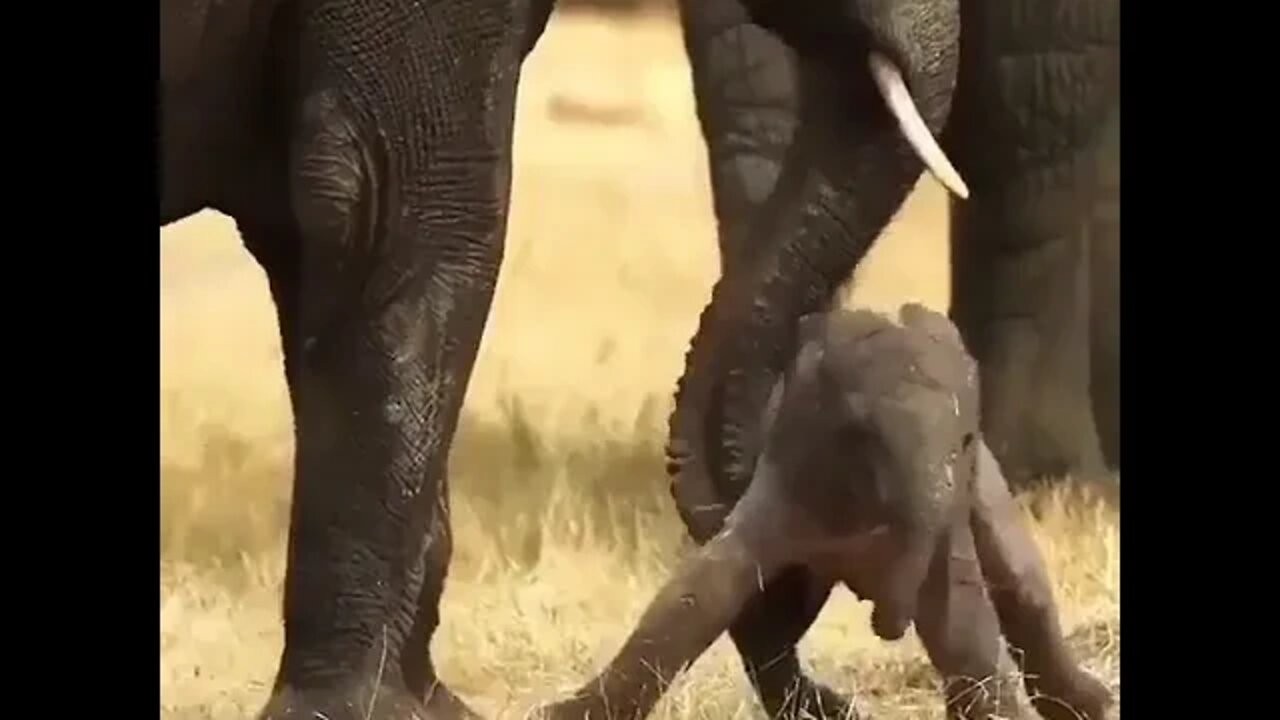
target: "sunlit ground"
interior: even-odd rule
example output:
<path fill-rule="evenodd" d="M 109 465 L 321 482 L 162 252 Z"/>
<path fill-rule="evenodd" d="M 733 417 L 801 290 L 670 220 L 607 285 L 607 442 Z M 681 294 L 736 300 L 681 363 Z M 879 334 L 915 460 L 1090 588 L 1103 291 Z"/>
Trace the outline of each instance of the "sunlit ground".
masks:
<path fill-rule="evenodd" d="M 656 19 L 617 25 L 597 18 L 556 18 L 528 63 L 521 91 L 511 226 L 505 262 L 451 463 L 456 543 L 441 629 L 432 645 L 446 682 L 490 716 L 518 718 L 527 705 L 571 688 L 594 673 L 619 646 L 686 542 L 667 495 L 660 454 L 666 416 L 687 343 L 714 279 L 716 255 L 703 149 L 693 114 L 688 74 L 676 29 Z M 289 490 L 289 419 L 274 318 L 262 274 L 241 250 L 229 219 L 207 213 L 161 231 L 161 718 L 245 718 L 264 703 L 280 649 L 279 598 Z M 1029 518 L 1054 575 L 1066 627 L 1086 666 L 1119 686 L 1119 519 L 1116 510 L 1074 493 L 1043 496 Z M 941 718 L 936 681 L 914 636 L 891 645 L 870 634 L 867 606 L 839 590 L 801 647 L 812 672 L 840 690 L 855 691 L 880 718 Z M 911 298 L 943 309 L 947 292 L 944 195 L 927 180 L 860 272 L 850 302 L 885 308 Z M 669 693 L 656 718 L 762 718 L 727 639 L 722 638 Z"/>

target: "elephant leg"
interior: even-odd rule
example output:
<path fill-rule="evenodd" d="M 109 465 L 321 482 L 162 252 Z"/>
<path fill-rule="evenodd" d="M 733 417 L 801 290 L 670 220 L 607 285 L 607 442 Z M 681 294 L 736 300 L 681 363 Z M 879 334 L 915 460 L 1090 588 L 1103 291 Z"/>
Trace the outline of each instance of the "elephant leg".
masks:
<path fill-rule="evenodd" d="M 816 619 L 832 588 L 832 583 L 819 579 L 807 567 L 796 565 L 785 569 L 748 602 L 729 630 L 747 673 L 769 717 L 781 720 L 798 720 L 802 718 L 852 720 L 858 717 L 850 701 L 805 675 L 800 665 L 796 645 Z"/>
<path fill-rule="evenodd" d="M 980 366 L 984 432 L 1011 481 L 1019 486 L 1045 476 L 1092 475 L 1104 470 L 1090 395 L 1090 325 L 1089 234 L 1097 193 L 1097 160 L 1099 131 L 1117 96 L 1119 4 L 1116 0 L 971 0 L 962 3 L 964 33 L 959 80 L 947 141 L 971 190 L 970 199 L 952 204 L 952 315 Z"/>
<path fill-rule="evenodd" d="M 790 49 L 770 32 L 752 22 L 741 0 L 680 0 L 679 7 L 685 47 L 690 65 L 696 111 L 707 152 L 714 209 L 717 220 L 722 274 L 755 255 L 761 248 L 750 246 L 749 235 L 752 221 L 775 187 L 796 126 L 798 94 L 795 63 Z"/>
<path fill-rule="evenodd" d="M 1002 233 L 1022 233 L 1008 226 L 1019 223 L 1011 218 L 1024 212 L 1057 213 L 1048 209 L 1013 208 L 1028 202 L 1024 197 L 997 199 L 977 188 L 971 203 L 954 205 L 952 217 L 953 273 L 952 314 L 979 363 L 983 430 L 1018 488 L 1045 476 L 1088 475 L 1101 471 L 1102 463 L 1090 398 L 1089 357 L 1088 254 L 1083 222 L 1055 237 L 1022 238 L 1032 247 L 980 248 Z"/>
<path fill-rule="evenodd" d="M 439 605 L 448 568 L 452 546 L 448 523 L 448 496 L 442 489 L 439 499 L 444 522 L 433 530 L 425 559 L 426 568 L 413 626 L 405 641 L 406 652 L 401 656 L 401 671 L 405 687 L 411 696 L 421 700 L 433 717 L 450 718 L 478 717 L 444 685 L 440 684 L 426 648 L 439 621 Z M 238 229 L 247 247 L 265 271 L 278 315 L 287 378 L 293 378 L 296 372 L 297 342 L 283 342 L 296 336 L 296 327 L 301 296 L 299 280 L 301 239 L 295 225 L 286 220 L 258 214 L 251 219 L 238 221 Z M 447 473 L 441 472 L 442 485 Z M 414 647 L 425 651 L 414 652 Z M 291 399 L 299 394 L 291 393 Z"/>
<path fill-rule="evenodd" d="M 1036 709 L 1048 720 L 1101 720 L 1112 699 L 1106 687 L 1082 670 L 1070 655 L 1059 620 L 1050 579 L 1042 558 L 993 456 L 984 444 L 979 444 L 971 525 L 983 576 L 1000 621 L 1002 632 L 1017 652 L 1015 657 L 1022 669 L 1027 690 Z"/>
<path fill-rule="evenodd" d="M 948 720 L 986 720 L 1001 718 L 1029 720 L 1035 716 L 1019 696 L 1015 665 L 1004 645 L 998 617 L 986 590 L 971 531 L 966 518 L 956 524 L 941 542 L 920 591 L 919 610 L 916 621 L 917 632 L 934 666 L 943 677 Z"/>
<path fill-rule="evenodd" d="M 446 460 L 494 289 L 505 227 L 505 197 L 484 197 L 465 218 L 420 205 L 433 199 L 388 192 L 385 173 L 342 94 L 326 88 L 306 95 L 291 144 L 289 177 L 296 238 L 292 248 L 266 263 L 281 316 L 287 375 L 295 414 L 296 460 L 284 598 L 285 638 L 275 689 L 260 717 L 399 720 L 423 717 L 422 699 L 434 719 L 468 715 L 466 708 L 438 684 L 428 648 L 449 558 Z M 506 162 L 467 162 L 434 170 L 451 173 L 447 180 L 414 179 L 427 187 L 502 193 L 508 176 Z M 420 218 L 440 218 L 440 227 Z"/>
<path fill-rule="evenodd" d="M 1120 467 L 1121 444 L 1120 439 L 1120 217 L 1119 112 L 1110 124 L 1098 153 L 1099 169 L 1098 201 L 1094 215 L 1090 240 L 1091 320 L 1092 337 L 1091 354 L 1091 394 L 1095 421 L 1104 458 L 1109 468 L 1118 471 Z"/>
<path fill-rule="evenodd" d="M 648 715 L 674 679 L 701 656 L 710 645 L 741 618 L 745 609 L 788 567 L 800 560 L 797 549 L 808 530 L 777 504 L 771 489 L 753 485 L 724 521 L 722 529 L 695 550 L 677 569 L 655 596 L 614 658 L 595 678 L 583 684 L 573 696 L 546 708 L 548 720 L 640 720 Z M 756 650 L 765 647 L 757 639 Z"/>
<path fill-rule="evenodd" d="M 427 569 L 419 596 L 415 621 L 405 643 L 406 650 L 401 659 L 401 669 L 406 687 L 413 696 L 421 699 L 433 717 L 452 718 L 479 718 L 473 711 L 446 686 L 442 684 L 435 670 L 429 650 L 431 638 L 440 621 L 439 608 L 452 550 L 452 539 L 448 519 L 448 493 L 442 493 L 439 501 L 443 511 L 440 516 L 446 520 L 434 530 L 425 560 Z"/>

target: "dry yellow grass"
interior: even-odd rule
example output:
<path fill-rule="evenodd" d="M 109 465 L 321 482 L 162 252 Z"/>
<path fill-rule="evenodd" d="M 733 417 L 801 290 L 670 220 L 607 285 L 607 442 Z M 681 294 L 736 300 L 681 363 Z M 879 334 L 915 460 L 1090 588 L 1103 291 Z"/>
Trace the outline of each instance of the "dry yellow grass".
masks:
<path fill-rule="evenodd" d="M 557 17 L 528 64 L 521 93 L 511 228 L 505 262 L 452 459 L 457 549 L 434 649 L 444 678 L 487 714 L 505 718 L 590 676 L 617 648 L 685 543 L 665 493 L 660 450 L 673 382 L 717 269 L 704 156 L 693 113 L 686 65 L 675 28 L 659 18 L 620 24 L 591 17 Z M 274 319 L 261 273 L 240 248 L 230 220 L 207 213 L 161 231 L 161 718 L 244 718 L 264 701 L 281 642 L 278 614 L 291 439 Z M 1066 624 L 1090 667 L 1119 687 L 1119 514 L 1102 504 L 1059 493 L 1042 499 L 1034 529 L 1055 575 Z M 933 677 L 914 637 L 890 646 L 873 640 L 865 606 L 840 590 L 801 647 L 814 672 L 837 688 L 855 689 L 881 717 L 940 718 Z M 945 197 L 926 180 L 862 270 L 850 301 L 884 308 L 910 298 L 942 309 L 946 298 Z M 657 718 L 760 717 L 731 649 L 723 638 L 671 691 Z M 575 118 L 591 114 L 624 120 L 621 124 L 583 124 Z"/>

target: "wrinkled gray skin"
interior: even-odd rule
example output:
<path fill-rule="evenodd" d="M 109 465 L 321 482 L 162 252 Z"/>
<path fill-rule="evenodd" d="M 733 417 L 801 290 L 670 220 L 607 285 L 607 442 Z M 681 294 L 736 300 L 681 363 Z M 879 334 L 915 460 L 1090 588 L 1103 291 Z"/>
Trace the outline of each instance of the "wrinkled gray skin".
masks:
<path fill-rule="evenodd" d="M 211 207 L 234 218 L 245 244 L 265 270 L 277 309 L 296 432 L 295 476 L 284 595 L 284 647 L 275 684 L 262 719 L 392 720 L 461 717 L 468 711 L 438 680 L 428 651 L 451 552 L 445 463 L 501 263 L 508 203 L 515 92 L 522 59 L 543 29 L 552 0 L 160 0 L 160 225 Z"/>
<path fill-rule="evenodd" d="M 284 647 L 272 695 L 261 717 L 385 720 L 462 716 L 467 710 L 438 680 L 429 651 L 451 551 L 445 466 L 502 258 L 509 194 L 513 115 L 521 61 L 542 33 L 552 0 L 160 0 L 160 225 L 211 207 L 230 216 L 266 274 L 277 309 L 295 426 L 295 474 L 284 595 Z M 748 435 L 777 373 L 794 349 L 794 319 L 823 305 L 900 204 L 922 169 L 873 91 L 865 60 L 872 48 L 894 60 L 932 131 L 943 130 L 959 64 L 957 0 L 818 0 L 804 5 L 804 16 L 783 14 L 795 4 L 750 0 L 758 15 L 808 54 L 799 71 L 802 105 L 797 136 L 765 210 L 750 222 L 749 247 L 761 260 L 727 271 L 695 340 L 674 425 L 673 448 L 686 447 L 685 487 L 726 500 L 750 478 Z M 721 67 L 714 55 L 693 57 L 695 77 Z M 733 106 L 703 87 L 699 107 Z M 743 348 L 721 343 L 726 336 L 752 341 Z M 691 23 L 693 43 L 707 31 Z"/>
<path fill-rule="evenodd" d="M 1044 718 L 1100 720 L 1111 699 L 1107 689 L 1077 666 L 1065 647 L 1046 570 L 996 463 L 978 434 L 977 370 L 948 319 L 917 305 L 906 305 L 899 325 L 870 311 L 838 311 L 810 316 L 800 322 L 800 353 L 775 388 L 760 425 L 765 441 L 749 488 L 716 535 L 677 571 L 651 604 L 613 662 L 573 697 L 549 709 L 553 720 L 631 720 L 646 716 L 669 682 L 758 600 L 769 583 L 787 575 L 804 586 L 805 613 L 775 628 L 770 658 L 781 663 L 756 669 L 752 679 L 771 718 L 858 718 L 851 702 L 799 675 L 794 645 L 811 624 L 837 581 L 874 603 L 873 627 L 881 638 L 899 639 L 913 621 L 932 662 L 943 678 L 949 718 L 1038 718 L 1021 696 L 1014 671 L 1026 672 L 1026 690 Z M 1002 641 L 1002 633 L 1019 652 L 1016 668 Z"/>
<path fill-rule="evenodd" d="M 699 117 L 707 144 L 724 270 L 691 344 L 670 424 L 668 469 L 677 506 L 696 542 L 710 541 L 749 483 L 760 448 L 758 420 L 774 383 L 797 349 L 795 318 L 825 309 L 912 188 L 922 169 L 872 91 L 863 66 L 870 47 L 896 57 L 933 59 L 904 62 L 915 102 L 967 182 L 971 197 L 952 205 L 952 316 L 980 366 L 983 433 L 1016 488 L 1038 476 L 1073 471 L 1087 476 L 1102 465 L 1099 439 L 1112 466 L 1119 465 L 1118 88 L 1119 0 L 959 0 L 959 23 L 948 32 L 918 33 L 906 49 L 894 44 L 910 3 L 854 3 L 869 9 L 854 43 L 825 43 L 842 25 L 816 8 L 803 18 L 768 0 L 688 0 L 680 3 Z M 803 680 L 793 646 L 815 615 L 812 584 L 803 573 L 782 571 L 736 615 L 729 631 L 748 671 L 765 697 L 796 680 L 814 698 L 820 693 Z"/>
<path fill-rule="evenodd" d="M 961 52 L 951 112 L 923 77 L 908 78 L 915 94 L 940 101 L 924 113 L 971 191 L 968 200 L 952 198 L 952 317 L 981 365 L 985 434 L 1015 487 L 1066 474 L 1095 478 L 1119 466 L 1119 0 L 959 0 Z M 863 161 L 872 147 L 893 148 L 880 115 L 882 104 L 865 96 L 864 42 L 844 51 L 824 48 L 823 12 L 800 16 L 779 0 L 680 0 L 699 118 L 707 144 L 725 280 L 741 286 L 719 290 L 703 321 L 684 377 L 686 421 L 673 423 L 672 448 L 678 461 L 704 443 L 713 448 L 722 429 L 730 444 L 748 444 L 740 418 L 750 417 L 792 346 L 788 326 L 797 315 L 819 310 L 866 252 L 919 173 L 911 158 L 880 159 L 871 173 Z M 888 0 L 853 4 L 905 16 L 907 3 Z M 842 84 L 847 104 L 831 108 L 831 86 Z M 813 89 L 834 67 L 840 75 L 823 90 Z M 709 423 L 707 439 L 682 424 Z M 740 484 L 749 469 L 740 466 L 735 473 Z"/>

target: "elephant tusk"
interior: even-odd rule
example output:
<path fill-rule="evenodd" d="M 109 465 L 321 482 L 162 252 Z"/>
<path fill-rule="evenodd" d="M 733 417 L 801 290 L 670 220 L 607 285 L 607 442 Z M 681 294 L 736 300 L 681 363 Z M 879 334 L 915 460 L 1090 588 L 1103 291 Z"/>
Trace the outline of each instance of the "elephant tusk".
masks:
<path fill-rule="evenodd" d="M 905 138 L 928 169 L 945 187 L 960 198 L 968 199 L 969 190 L 961 177 L 933 136 L 911 97 L 901 73 L 892 61 L 882 54 L 874 51 L 869 54 L 868 61 L 873 79 L 887 106 L 897 122 Z"/>

